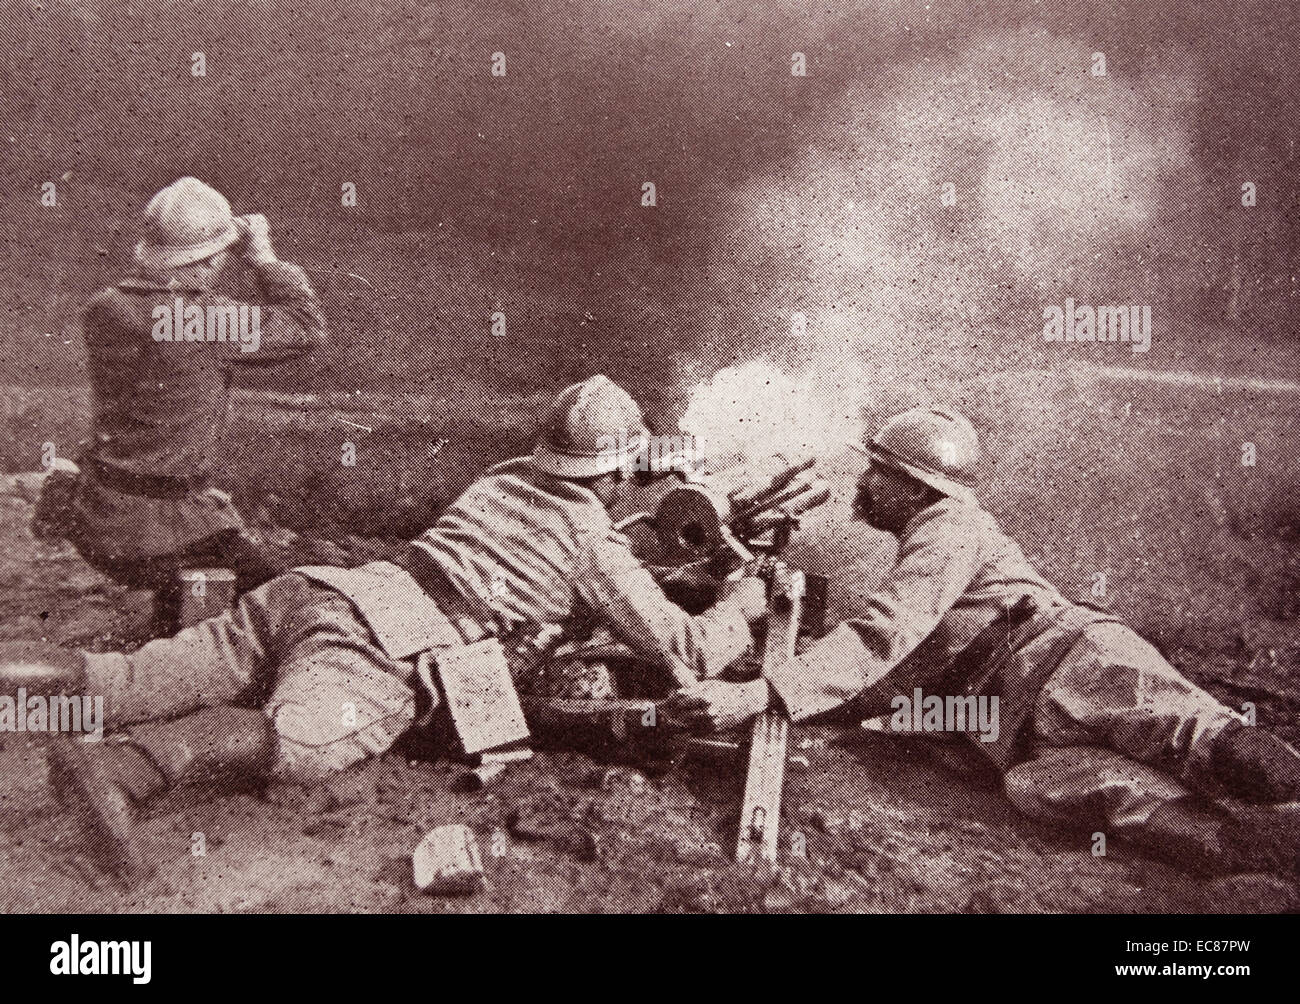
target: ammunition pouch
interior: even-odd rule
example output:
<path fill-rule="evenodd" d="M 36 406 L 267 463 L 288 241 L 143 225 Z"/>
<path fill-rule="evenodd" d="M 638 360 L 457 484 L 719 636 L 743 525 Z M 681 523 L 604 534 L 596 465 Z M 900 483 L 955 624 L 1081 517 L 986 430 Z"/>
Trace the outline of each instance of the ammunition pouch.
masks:
<path fill-rule="evenodd" d="M 520 702 L 514 687 L 504 646 L 493 636 L 474 642 L 422 653 L 415 658 L 415 678 L 431 697 L 426 720 L 416 725 L 430 725 L 435 708 L 444 703 L 463 751 L 468 755 L 526 740 L 529 734 Z"/>

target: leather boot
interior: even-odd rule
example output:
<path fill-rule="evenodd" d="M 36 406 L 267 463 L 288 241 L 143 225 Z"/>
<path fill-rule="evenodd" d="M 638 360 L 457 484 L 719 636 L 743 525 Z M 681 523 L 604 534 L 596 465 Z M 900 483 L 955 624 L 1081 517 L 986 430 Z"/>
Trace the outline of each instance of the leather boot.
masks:
<path fill-rule="evenodd" d="M 1154 856 L 1162 857 L 1178 867 L 1204 874 L 1255 872 L 1272 872 L 1291 876 L 1300 871 L 1300 803 L 1271 806 L 1249 806 L 1227 810 L 1214 807 L 1190 796 L 1163 804 L 1154 812 L 1142 830 L 1131 839 Z"/>
<path fill-rule="evenodd" d="M 60 647 L 52 643 L 36 641 L 0 642 L 0 695 L 15 696 L 20 687 L 30 696 L 52 696 L 82 691 L 86 682 L 84 657 L 81 652 Z"/>
<path fill-rule="evenodd" d="M 1280 803 L 1300 800 L 1300 752 L 1271 733 L 1258 728 L 1233 722 L 1217 736 L 1210 750 L 1210 768 L 1215 778 L 1240 800 L 1258 803 Z"/>
<path fill-rule="evenodd" d="M 134 812 L 150 798 L 180 784 L 202 780 L 215 781 L 252 780 L 264 778 L 275 762 L 275 735 L 271 724 L 262 711 L 230 707 L 205 709 L 173 721 L 144 723 L 131 729 L 124 741 L 83 742 L 55 733 L 48 744 L 50 779 L 56 793 L 95 838 L 100 859 L 105 869 L 129 881 L 146 876 L 150 870 L 141 856 L 134 835 Z"/>
<path fill-rule="evenodd" d="M 1164 860 L 1178 868 L 1203 874 L 1210 874 L 1224 870 L 1226 828 L 1231 823 L 1228 816 L 1198 799 L 1191 796 L 1165 803 L 1158 807 L 1140 831 L 1128 838 L 1153 856 Z"/>

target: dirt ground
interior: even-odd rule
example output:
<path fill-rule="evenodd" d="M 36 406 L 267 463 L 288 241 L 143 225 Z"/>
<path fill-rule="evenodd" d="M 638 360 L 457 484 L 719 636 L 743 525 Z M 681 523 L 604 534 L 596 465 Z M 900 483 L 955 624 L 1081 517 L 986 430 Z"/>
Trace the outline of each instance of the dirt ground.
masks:
<path fill-rule="evenodd" d="M 7 911 L 451 911 L 1270 912 L 1300 909 L 1300 888 L 1269 874 L 1204 880 L 1112 844 L 1095 858 L 1089 833 L 1051 830 L 1019 818 L 988 775 L 966 776 L 938 762 L 925 745 L 819 727 L 794 729 L 792 749 L 807 765 L 792 763 L 785 792 L 781 868 L 760 872 L 731 866 L 742 777 L 740 766 L 686 762 L 656 778 L 576 752 L 543 752 L 483 791 L 461 791 L 462 765 L 393 752 L 312 792 L 288 787 L 226 795 L 183 789 L 152 808 L 141 826 L 143 845 L 158 872 L 127 893 L 98 875 L 82 851 L 81 837 L 47 791 L 43 741 L 20 733 L 0 736 L 0 909 Z M 1300 702 L 1292 621 L 1261 599 L 1294 550 L 1274 511 L 1281 504 L 1224 474 L 1192 469 L 1217 418 L 1197 401 L 1089 380 L 1035 380 L 1023 373 L 969 388 L 973 411 L 999 415 L 998 429 L 1035 408 L 1056 415 L 1055 430 L 1019 452 L 1006 452 L 988 491 L 991 506 L 1047 574 L 1069 591 L 1087 589 L 1093 567 L 1111 569 L 1116 608 L 1162 645 L 1180 666 L 1227 702 L 1257 701 L 1261 722 L 1294 739 Z M 133 644 L 148 617 L 148 595 L 124 591 L 84 565 L 70 548 L 39 543 L 29 533 L 30 499 L 13 485 L 0 499 L 0 635 L 104 648 Z M 841 524 L 841 498 L 797 539 L 791 556 L 832 573 L 832 614 L 845 615 L 888 558 L 887 546 Z M 430 897 L 413 888 L 410 854 L 425 831 L 447 822 L 466 822 L 478 835 L 489 877 L 488 890 L 466 898 Z M 539 402 L 505 401 L 495 412 L 497 452 L 513 448 Z M 1220 405 L 1238 426 L 1252 420 L 1263 435 L 1289 405 L 1242 399 Z M 426 462 L 397 429 L 383 469 L 390 477 Z M 464 465 L 495 459 L 490 452 L 451 448 L 442 484 L 450 494 Z M 10 411 L 10 436 L 29 437 L 30 411 Z M 276 430 L 282 452 L 307 430 L 289 421 Z M 1203 473 L 1209 486 L 1187 504 L 1190 479 Z M 1141 493 L 1121 492 L 1131 471 L 1142 470 Z M 407 516 L 416 522 L 439 502 L 425 497 Z M 1140 549 L 1116 543 L 1134 530 L 1148 536 Z M 1126 422 L 1097 423 L 1096 414 L 1118 415 L 1127 402 Z M 353 499 L 353 516 L 372 500 Z M 335 517 L 349 526 L 345 503 Z"/>

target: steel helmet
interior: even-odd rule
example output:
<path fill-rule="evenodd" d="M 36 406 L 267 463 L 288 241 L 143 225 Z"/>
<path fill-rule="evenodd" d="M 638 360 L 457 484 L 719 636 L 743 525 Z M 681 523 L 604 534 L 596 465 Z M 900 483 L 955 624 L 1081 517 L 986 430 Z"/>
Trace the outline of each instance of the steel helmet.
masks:
<path fill-rule="evenodd" d="M 857 443 L 851 444 L 875 462 L 902 472 L 947 495 L 962 498 L 974 499 L 975 471 L 980 454 L 978 435 L 969 420 L 951 409 L 918 407 L 890 418 L 865 447 Z"/>
<path fill-rule="evenodd" d="M 156 194 L 145 207 L 142 238 L 135 248 L 135 256 L 140 265 L 153 269 L 179 268 L 207 259 L 228 248 L 240 239 L 230 204 L 220 192 L 192 177 L 183 177 Z"/>
<path fill-rule="evenodd" d="M 564 478 L 593 478 L 616 470 L 633 466 L 633 458 L 645 450 L 648 434 L 642 410 L 628 392 L 603 375 L 597 375 L 561 391 L 543 421 L 540 438 L 533 455 L 533 464 L 540 470 Z"/>

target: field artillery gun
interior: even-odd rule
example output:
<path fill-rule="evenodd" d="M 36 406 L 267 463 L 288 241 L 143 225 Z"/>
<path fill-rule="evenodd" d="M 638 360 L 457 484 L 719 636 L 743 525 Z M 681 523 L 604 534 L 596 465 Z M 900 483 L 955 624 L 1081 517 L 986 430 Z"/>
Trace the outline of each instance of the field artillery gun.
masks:
<path fill-rule="evenodd" d="M 663 494 L 653 513 L 639 513 L 618 524 L 623 531 L 640 524 L 653 530 L 663 567 L 704 571 L 709 579 L 757 573 L 768 583 L 769 607 L 761 661 L 747 660 L 746 670 L 752 675 L 773 662 L 792 658 L 800 631 L 819 634 L 825 617 L 826 579 L 787 567 L 780 557 L 804 514 L 830 500 L 831 487 L 814 472 L 814 460 L 792 464 L 777 460 L 775 470 L 755 478 L 750 470 L 735 469 L 707 478 L 687 477 Z M 581 680 L 587 689 L 581 696 L 570 692 L 531 695 L 523 701 L 531 723 L 540 730 L 562 733 L 568 745 L 578 735 L 601 735 L 615 740 L 644 764 L 655 761 L 664 766 L 691 752 L 739 759 L 742 743 L 723 739 L 694 740 L 683 736 L 659 710 L 658 694 L 631 697 L 619 693 L 619 678 L 642 678 L 648 667 L 608 633 L 601 631 L 581 642 L 565 641 L 551 651 L 546 672 L 559 680 Z M 736 853 L 737 861 L 775 861 L 789 722 L 783 710 L 768 710 L 749 727 L 748 766 Z M 666 588 L 674 581 L 671 573 L 663 576 Z M 677 686 L 694 682 L 678 678 Z"/>

